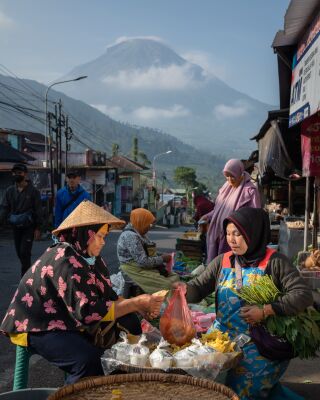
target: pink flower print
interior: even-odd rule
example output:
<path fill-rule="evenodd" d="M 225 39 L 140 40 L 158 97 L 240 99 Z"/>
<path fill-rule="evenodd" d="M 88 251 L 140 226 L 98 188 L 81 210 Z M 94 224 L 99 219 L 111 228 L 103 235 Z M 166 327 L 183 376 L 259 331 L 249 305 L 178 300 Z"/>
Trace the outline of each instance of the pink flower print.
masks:
<path fill-rule="evenodd" d="M 97 313 L 94 313 L 85 317 L 85 323 L 88 324 L 94 321 L 99 321 L 101 320 L 101 316 Z"/>
<path fill-rule="evenodd" d="M 57 329 L 60 330 L 66 330 L 67 328 L 65 324 L 62 320 L 51 320 L 50 322 L 49 320 L 48 328 L 46 329 L 51 330 Z"/>
<path fill-rule="evenodd" d="M 22 332 L 26 331 L 28 322 L 28 319 L 26 319 L 22 322 L 21 322 L 17 320 L 15 321 L 15 325 L 17 329 L 18 332 Z"/>
<path fill-rule="evenodd" d="M 75 312 L 74 311 L 72 307 L 71 306 L 67 306 L 68 311 L 71 313 Z"/>
<path fill-rule="evenodd" d="M 90 294 L 93 298 L 94 297 L 98 295 L 94 292 L 92 291 L 91 290 Z"/>
<path fill-rule="evenodd" d="M 101 278 L 105 281 L 106 281 L 109 286 L 112 287 L 112 283 L 111 283 L 110 279 L 101 274 Z"/>
<path fill-rule="evenodd" d="M 41 261 L 39 258 L 34 264 L 33 264 L 31 269 L 32 273 L 34 273 L 36 268 Z"/>
<path fill-rule="evenodd" d="M 101 281 L 97 279 L 96 282 L 97 287 L 99 288 L 102 293 L 104 293 L 104 285 Z"/>
<path fill-rule="evenodd" d="M 46 293 L 47 291 L 47 288 L 43 286 L 40 286 L 40 293 L 43 297 Z"/>
<path fill-rule="evenodd" d="M 57 260 L 63 257 L 65 253 L 65 248 L 58 248 L 57 251 L 57 253 L 55 257 L 55 260 Z"/>
<path fill-rule="evenodd" d="M 90 279 L 86 281 L 88 282 L 85 282 L 89 285 L 93 285 L 92 284 L 94 285 L 96 282 L 96 277 L 94 273 L 89 273 Z"/>
<path fill-rule="evenodd" d="M 76 295 L 80 300 L 80 306 L 81 308 L 84 304 L 88 303 L 88 300 L 86 296 L 83 292 L 77 291 L 76 290 Z"/>
<path fill-rule="evenodd" d="M 106 305 L 109 309 L 112 305 L 114 303 L 111 301 L 108 301 L 107 300 Z"/>
<path fill-rule="evenodd" d="M 75 246 L 77 250 L 81 250 L 81 247 L 79 241 L 76 241 L 75 244 Z"/>
<path fill-rule="evenodd" d="M 95 301 L 91 301 L 90 304 L 92 306 L 93 306 L 97 303 Z"/>
<path fill-rule="evenodd" d="M 83 267 L 81 263 L 73 256 L 72 255 L 69 259 L 69 261 L 73 266 L 75 268 L 81 268 Z"/>
<path fill-rule="evenodd" d="M 76 320 L 76 327 L 80 327 L 82 325 L 80 321 L 78 320 Z"/>
<path fill-rule="evenodd" d="M 34 328 L 30 330 L 32 331 L 30 332 L 39 332 L 42 330 L 38 328 Z"/>
<path fill-rule="evenodd" d="M 18 288 L 15 292 L 15 293 L 10 304 L 12 304 L 15 300 L 18 293 Z"/>
<path fill-rule="evenodd" d="M 59 287 L 58 292 L 59 296 L 63 298 L 65 293 L 64 292 L 66 291 L 67 285 L 65 281 L 64 281 L 62 277 L 59 277 L 58 283 Z"/>
<path fill-rule="evenodd" d="M 34 279 L 30 278 L 26 281 L 26 284 L 32 286 L 33 282 L 33 280 Z"/>
<path fill-rule="evenodd" d="M 50 275 L 48 276 L 53 277 L 54 273 L 53 275 L 53 267 L 50 265 L 46 266 L 43 266 L 41 272 L 41 278 L 43 279 L 45 275 Z"/>
<path fill-rule="evenodd" d="M 92 241 L 95 236 L 95 232 L 91 230 L 88 230 L 88 234 L 89 238 L 87 242 L 87 245 Z"/>
<path fill-rule="evenodd" d="M 49 299 L 48 301 L 44 303 L 45 311 L 45 312 L 49 314 L 49 313 L 53 313 L 53 314 L 57 312 L 56 308 L 54 307 L 54 303 L 52 299 Z"/>
<path fill-rule="evenodd" d="M 81 277 L 77 274 L 73 274 L 71 278 L 72 279 L 76 280 L 79 284 L 81 280 Z"/>
<path fill-rule="evenodd" d="M 26 302 L 27 306 L 30 308 L 32 306 L 33 300 L 33 295 L 32 297 L 29 293 L 25 293 L 27 294 L 23 297 L 21 299 L 22 302 Z"/>
<path fill-rule="evenodd" d="M 8 315 L 15 316 L 15 309 L 11 309 L 8 313 Z"/>

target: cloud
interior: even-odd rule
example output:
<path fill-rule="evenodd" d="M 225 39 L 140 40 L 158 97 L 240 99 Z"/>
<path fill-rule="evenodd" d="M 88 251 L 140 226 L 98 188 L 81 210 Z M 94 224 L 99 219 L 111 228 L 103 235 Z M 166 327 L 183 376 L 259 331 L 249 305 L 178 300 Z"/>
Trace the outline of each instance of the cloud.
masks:
<path fill-rule="evenodd" d="M 14 21 L 9 17 L 6 15 L 1 11 L 0 12 L 0 29 L 6 29 L 10 28 L 14 25 Z"/>
<path fill-rule="evenodd" d="M 245 102 L 241 101 L 237 101 L 233 104 L 235 105 L 230 105 L 220 104 L 214 107 L 213 112 L 214 116 L 219 120 L 223 120 L 228 119 L 242 117 L 248 114 L 250 110 L 250 105 Z"/>
<path fill-rule="evenodd" d="M 160 119 L 172 119 L 176 118 L 183 117 L 190 115 L 190 111 L 181 105 L 176 104 L 169 108 L 158 108 L 146 106 L 142 106 L 134 110 L 127 113 L 119 106 L 109 106 L 101 104 L 91 104 L 91 106 L 97 109 L 107 115 L 115 119 L 120 120 L 134 120 L 137 122 L 141 121 L 142 122 Z"/>
<path fill-rule="evenodd" d="M 182 57 L 186 59 L 186 60 L 190 62 L 198 65 L 201 66 L 208 75 L 213 75 L 223 80 L 225 80 L 227 76 L 227 72 L 225 68 L 221 65 L 218 65 L 216 61 L 214 61 L 212 55 L 206 52 L 200 51 L 190 51 L 183 54 Z"/>
<path fill-rule="evenodd" d="M 190 65 L 179 66 L 175 65 L 161 68 L 157 67 L 152 67 L 147 70 L 138 69 L 129 71 L 121 71 L 116 75 L 107 76 L 102 80 L 106 84 L 118 87 L 122 89 L 162 90 L 180 90 L 195 85 L 195 81 L 193 79 L 192 72 L 190 69 Z"/>
<path fill-rule="evenodd" d="M 181 105 L 176 104 L 169 108 L 166 109 L 162 108 L 158 108 L 143 106 L 137 109 L 132 112 L 132 116 L 140 120 L 152 120 L 162 118 L 170 119 L 184 117 L 190 114 L 190 111 Z"/>
<path fill-rule="evenodd" d="M 123 111 L 121 107 L 119 106 L 112 106 L 108 107 L 107 105 L 101 104 L 91 104 L 91 106 L 97 109 L 103 113 L 115 119 L 121 119 L 123 116 Z"/>
<path fill-rule="evenodd" d="M 111 47 L 117 44 L 127 41 L 139 39 L 149 40 L 153 40 L 159 42 L 164 43 L 164 41 L 162 38 L 155 36 L 121 36 L 115 40 L 115 42 L 107 46 L 107 48 Z"/>

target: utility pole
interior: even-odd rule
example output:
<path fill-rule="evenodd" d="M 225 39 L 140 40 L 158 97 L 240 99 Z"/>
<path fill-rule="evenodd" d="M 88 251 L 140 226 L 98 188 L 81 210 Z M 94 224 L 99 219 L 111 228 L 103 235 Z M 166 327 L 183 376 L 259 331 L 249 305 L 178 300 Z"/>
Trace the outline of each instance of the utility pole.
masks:
<path fill-rule="evenodd" d="M 69 152 L 71 147 L 69 143 L 70 139 L 71 140 L 73 133 L 73 132 L 70 126 L 69 128 L 68 120 L 68 116 L 66 116 L 65 119 L 65 177 L 67 176 L 68 164 L 68 152 Z"/>
<path fill-rule="evenodd" d="M 55 195 L 54 190 L 54 179 L 53 158 L 53 140 L 52 131 L 53 129 L 51 125 L 51 118 L 54 118 L 54 114 L 48 112 L 47 118 L 48 124 L 49 138 L 48 136 L 49 144 L 49 156 L 50 176 L 50 182 L 51 198 L 49 204 L 49 214 L 53 216 L 53 212 L 54 198 Z"/>
<path fill-rule="evenodd" d="M 65 124 L 64 116 L 62 114 L 62 103 L 60 98 L 58 105 L 57 103 L 55 106 L 55 110 L 56 132 L 56 158 L 57 180 L 57 187 L 58 191 L 61 188 L 62 182 L 61 183 L 62 177 L 62 128 Z"/>

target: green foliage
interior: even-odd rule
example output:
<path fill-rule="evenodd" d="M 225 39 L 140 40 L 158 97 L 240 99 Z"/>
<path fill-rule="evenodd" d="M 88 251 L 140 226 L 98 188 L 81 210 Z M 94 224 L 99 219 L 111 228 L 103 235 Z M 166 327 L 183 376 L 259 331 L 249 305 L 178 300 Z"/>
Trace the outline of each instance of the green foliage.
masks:
<path fill-rule="evenodd" d="M 120 148 L 119 144 L 115 143 L 113 143 L 112 146 L 112 156 L 117 156 L 119 154 Z"/>
<path fill-rule="evenodd" d="M 195 169 L 191 167 L 180 166 L 174 169 L 174 179 L 176 183 L 183 185 L 186 189 L 189 188 L 195 187 L 197 183 L 196 177 L 196 173 Z"/>
<path fill-rule="evenodd" d="M 133 139 L 133 145 L 132 147 L 131 154 L 133 161 L 138 162 L 139 151 L 138 146 L 138 140 L 137 136 L 134 136 Z"/>
<path fill-rule="evenodd" d="M 320 348 L 320 313 L 311 306 L 304 311 L 294 316 L 269 316 L 265 322 L 267 328 L 270 333 L 286 339 L 293 347 L 295 356 L 304 359 L 315 357 Z M 271 303 L 277 299 L 282 294 L 277 288 L 271 278 L 267 275 L 261 277 L 252 284 L 243 286 L 240 291 L 235 293 L 249 304 L 261 305 Z"/>

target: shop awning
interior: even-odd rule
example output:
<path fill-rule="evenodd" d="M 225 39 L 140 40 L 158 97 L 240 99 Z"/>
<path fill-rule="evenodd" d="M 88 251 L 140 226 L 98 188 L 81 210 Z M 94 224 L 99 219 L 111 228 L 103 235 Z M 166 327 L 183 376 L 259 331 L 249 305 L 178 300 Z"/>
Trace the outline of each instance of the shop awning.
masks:
<path fill-rule="evenodd" d="M 277 32 L 273 41 L 272 46 L 274 48 L 279 47 L 296 45 L 301 37 L 304 33 L 314 17 L 315 17 L 317 10 L 320 10 L 319 0 L 291 0 L 285 15 L 284 20 L 284 29 Z"/>
<path fill-rule="evenodd" d="M 261 177 L 263 177 L 274 173 L 278 177 L 289 180 L 289 176 L 294 172 L 294 165 L 289 155 L 286 147 L 278 124 L 276 120 L 269 121 L 270 127 L 258 142 L 259 154 L 259 161 L 258 166 Z"/>

